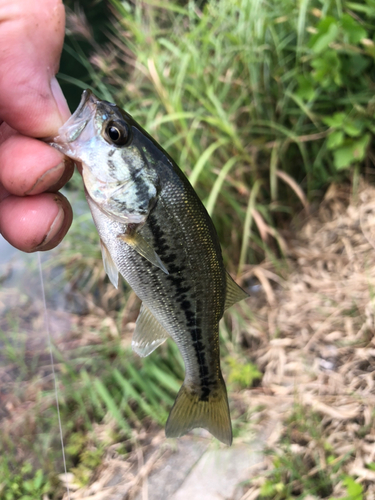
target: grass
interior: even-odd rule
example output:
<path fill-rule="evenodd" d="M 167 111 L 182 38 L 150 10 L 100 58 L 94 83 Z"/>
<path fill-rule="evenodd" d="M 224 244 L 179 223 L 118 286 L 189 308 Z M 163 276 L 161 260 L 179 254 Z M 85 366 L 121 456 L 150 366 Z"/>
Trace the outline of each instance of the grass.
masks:
<path fill-rule="evenodd" d="M 322 421 L 322 415 L 307 409 L 306 407 L 297 403 L 294 407 L 292 412 L 285 422 L 285 429 L 276 450 L 269 450 L 268 455 L 272 460 L 273 468 L 267 475 L 261 478 L 260 498 L 270 500 L 281 500 L 295 498 L 303 498 L 311 495 L 315 498 L 333 498 L 334 487 L 340 480 L 347 483 L 348 491 L 356 491 L 357 495 L 363 493 L 363 488 L 350 477 L 342 472 L 342 467 L 350 457 L 350 453 L 344 456 L 336 456 L 330 443 L 326 441 L 326 435 Z M 349 496 L 345 498 L 354 500 L 355 496 Z M 359 496 L 358 500 L 364 497 Z"/>
<path fill-rule="evenodd" d="M 44 473 L 40 468 L 35 472 L 33 472 L 31 464 L 26 463 L 16 472 L 7 457 L 2 457 L 0 460 L 0 475 L 1 479 L 0 486 L 0 498 L 7 500 L 34 500 L 41 497 L 50 491 L 51 485 Z"/>
<path fill-rule="evenodd" d="M 155 355 L 143 361 L 135 357 L 128 346 L 122 347 L 120 337 L 112 338 L 105 326 L 100 326 L 100 319 L 96 318 L 93 326 L 84 331 L 73 332 L 58 346 L 54 347 L 54 356 L 56 365 L 60 413 L 63 426 L 67 467 L 75 476 L 75 484 L 82 485 L 86 484 L 93 470 L 100 462 L 105 447 L 115 443 L 123 443 L 123 454 L 138 444 L 139 434 L 144 428 L 151 433 L 164 425 L 173 402 L 181 384 L 184 372 L 182 360 L 174 343 L 169 342 Z M 27 355 L 20 356 L 20 332 L 17 328 L 12 347 L 8 342 L 8 348 L 2 352 L 1 363 L 2 370 L 12 367 L 18 373 L 9 388 L 16 399 L 14 411 L 20 414 L 21 421 L 13 418 L 8 419 L 9 440 L 4 434 L 0 440 L 1 462 L 0 498 L 6 500 L 30 498 L 26 494 L 35 482 L 35 491 L 30 489 L 31 499 L 41 498 L 43 491 L 51 494 L 53 485 L 57 492 L 50 498 L 61 498 L 62 491 L 61 486 L 56 489 L 56 471 L 63 470 L 61 462 L 61 447 L 58 440 L 56 407 L 54 399 L 53 381 L 48 360 L 44 357 L 32 367 Z M 33 463 L 39 467 L 35 470 L 31 463 L 18 468 L 17 447 L 25 454 L 33 457 Z M 100 423 L 106 428 L 105 437 L 98 440 L 95 430 Z M 28 343 L 40 333 L 28 330 Z M 22 410 L 22 403 L 30 406 L 26 415 Z M 17 435 L 17 429 L 19 425 L 28 430 Z M 66 352 L 65 344 L 77 344 Z M 24 354 L 27 349 L 26 335 L 24 337 Z M 18 351 L 17 359 L 13 354 L 16 347 Z M 14 457 L 9 464 L 7 456 Z"/>
<path fill-rule="evenodd" d="M 109 26 L 112 45 L 100 48 L 86 29 L 87 40 L 95 50 L 89 61 L 76 42 L 66 48 L 70 56 L 87 69 L 87 81 L 74 82 L 83 88 L 90 86 L 102 97 L 122 105 L 157 139 L 187 174 L 213 218 L 223 245 L 225 258 L 231 268 L 236 262 L 240 274 L 245 263 L 261 260 L 266 252 L 264 245 L 277 253 L 282 253 L 278 232 L 290 219 L 292 213 L 305 207 L 332 181 L 355 173 L 368 151 L 372 124 L 374 84 L 372 80 L 375 50 L 370 40 L 374 31 L 373 16 L 358 3 L 303 1 L 297 4 L 293 1 L 256 2 L 219 0 L 202 4 L 189 2 L 182 5 L 171 2 L 129 4 L 111 0 L 117 22 Z M 72 33 L 84 32 L 76 17 L 71 28 Z M 355 62 L 356 80 L 352 79 L 352 69 Z M 72 80 L 61 74 L 62 82 Z"/>

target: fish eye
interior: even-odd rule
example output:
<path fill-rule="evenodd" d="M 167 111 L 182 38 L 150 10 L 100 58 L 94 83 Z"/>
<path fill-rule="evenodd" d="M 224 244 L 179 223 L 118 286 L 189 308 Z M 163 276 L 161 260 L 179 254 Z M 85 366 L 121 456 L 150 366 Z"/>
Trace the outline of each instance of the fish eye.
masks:
<path fill-rule="evenodd" d="M 108 128 L 108 134 L 112 141 L 116 142 L 117 141 L 118 141 L 121 135 L 119 129 L 113 126 L 112 126 Z"/>
<path fill-rule="evenodd" d="M 129 131 L 128 127 L 126 123 L 121 121 L 122 122 L 111 122 L 107 124 L 105 131 L 105 137 L 107 141 L 114 144 L 118 146 L 126 145 L 129 139 Z"/>

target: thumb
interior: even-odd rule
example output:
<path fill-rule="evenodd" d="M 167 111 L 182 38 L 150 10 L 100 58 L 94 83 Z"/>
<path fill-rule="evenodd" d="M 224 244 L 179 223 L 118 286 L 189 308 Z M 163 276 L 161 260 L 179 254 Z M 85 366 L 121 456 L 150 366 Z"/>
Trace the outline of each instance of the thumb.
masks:
<path fill-rule="evenodd" d="M 65 11 L 61 0 L 0 0 L 0 118 L 13 128 L 23 134 L 35 137 L 45 137 L 54 134 L 70 114 L 67 104 L 55 76 L 58 70 L 59 62 L 63 44 L 65 24 Z"/>

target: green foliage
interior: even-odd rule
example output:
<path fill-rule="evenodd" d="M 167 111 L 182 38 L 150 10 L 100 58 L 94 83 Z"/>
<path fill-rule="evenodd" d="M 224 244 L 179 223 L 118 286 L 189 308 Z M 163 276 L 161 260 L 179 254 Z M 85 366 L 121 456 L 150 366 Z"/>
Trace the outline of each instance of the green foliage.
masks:
<path fill-rule="evenodd" d="M 350 455 L 350 451 L 346 456 L 336 457 L 332 451 L 332 446 L 326 441 L 321 416 L 317 413 L 302 405 L 296 404 L 293 411 L 285 423 L 286 425 L 281 441 L 278 445 L 277 450 L 268 450 L 272 457 L 273 467 L 261 488 L 260 498 L 276 500 L 288 500 L 294 498 L 304 498 L 311 494 L 315 498 L 327 498 L 333 500 L 332 494 L 335 485 L 340 482 L 346 487 L 346 500 L 362 500 L 363 487 L 355 481 L 353 477 L 343 474 L 342 469 Z"/>
<path fill-rule="evenodd" d="M 42 500 L 43 495 L 50 490 L 51 485 L 41 469 L 34 471 L 31 464 L 26 462 L 19 468 L 13 464 L 9 464 L 8 459 L 4 456 L 0 458 L 0 500 Z"/>
<path fill-rule="evenodd" d="M 60 411 L 63 422 L 69 422 L 69 427 L 65 423 L 66 437 L 66 454 L 70 470 L 74 473 L 76 484 L 86 485 L 91 474 L 100 461 L 104 447 L 114 443 L 133 441 L 135 430 L 147 426 L 164 425 L 180 386 L 183 375 L 183 362 L 174 343 L 170 342 L 156 354 L 141 361 L 128 349 L 124 349 L 118 340 L 103 339 L 103 343 L 84 350 L 80 349 L 69 354 L 69 361 L 61 359 L 65 368 L 60 376 L 65 389 L 63 398 L 60 402 Z M 96 437 L 96 433 L 92 431 L 94 423 L 101 424 L 107 422 L 106 436 L 101 438 L 100 443 Z M 85 369 L 81 364 L 85 358 Z M 59 359 L 59 352 L 54 354 Z"/>
<path fill-rule="evenodd" d="M 362 485 L 356 482 L 355 481 L 351 476 L 345 476 L 342 481 L 345 486 L 347 491 L 346 490 L 347 495 L 345 497 L 341 497 L 342 500 L 363 500 L 363 489 Z M 333 496 L 328 500 L 334 500 Z"/>
<path fill-rule="evenodd" d="M 328 136 L 327 143 L 327 148 L 333 152 L 334 164 L 337 170 L 345 169 L 353 163 L 361 161 L 365 158 L 366 149 L 370 140 L 370 133 L 364 133 L 365 128 L 373 130 L 370 120 L 354 119 L 342 112 L 338 112 L 331 117 L 324 117 L 323 122 L 330 126 L 332 133 Z"/>
<path fill-rule="evenodd" d="M 316 463 L 310 464 L 303 460 L 300 456 L 285 448 L 273 460 L 274 469 L 272 470 L 271 477 L 265 481 L 261 488 L 260 497 L 265 499 L 280 500 L 298 498 L 302 493 L 305 495 L 309 494 L 324 498 L 332 492 L 334 479 L 331 475 L 331 470 L 319 470 L 314 474 L 310 474 L 312 467 Z"/>
<path fill-rule="evenodd" d="M 145 428 L 152 430 L 164 425 L 180 386 L 184 373 L 183 363 L 175 343 L 168 342 L 145 360 L 140 360 L 128 347 L 124 347 L 118 337 L 113 338 L 101 323 L 102 319 L 98 317 L 90 332 L 79 330 L 77 348 L 69 349 L 69 353 L 54 348 L 55 363 L 58 367 L 59 406 L 64 436 L 64 447 L 68 470 L 74 474 L 74 482 L 82 486 L 87 484 L 94 470 L 101 462 L 105 447 L 114 444 L 123 444 L 123 454 L 137 444 L 137 431 Z M 19 355 L 15 358 L 13 349 L 8 349 L 4 352 L 17 376 L 23 391 L 16 395 L 22 399 L 25 391 L 36 392 L 36 397 L 40 404 L 35 403 L 27 415 L 22 415 L 29 435 L 0 435 L 0 500 L 41 499 L 45 492 L 52 498 L 61 498 L 62 485 L 56 478 L 56 472 L 62 472 L 61 453 L 54 391 L 49 374 L 45 382 L 40 380 L 40 366 L 33 366 L 25 361 L 31 356 L 21 342 L 27 343 L 27 336 L 18 331 L 18 335 L 7 336 L 18 343 Z M 4 457 L 13 456 L 18 448 L 23 450 L 23 455 L 33 456 L 34 470 L 27 462 L 22 466 L 16 463 L 9 464 Z M 86 336 L 91 339 L 90 343 L 80 341 Z M 96 433 L 99 425 L 101 429 L 100 438 Z M 46 478 L 54 478 L 54 484 Z"/>
<path fill-rule="evenodd" d="M 100 48 L 93 42 L 95 53 L 89 65 L 78 45 L 74 52 L 70 47 L 68 53 L 87 67 L 87 82 L 75 82 L 83 88 L 91 85 L 99 95 L 123 105 L 167 150 L 187 174 L 212 215 L 225 249 L 230 248 L 230 261 L 240 261 L 240 270 L 245 262 L 263 257 L 267 249 L 280 250 L 275 229 L 300 203 L 300 197 L 290 177 L 311 196 L 332 180 L 342 178 L 363 162 L 367 153 L 373 131 L 374 103 L 374 13 L 370 3 L 279 0 L 272 2 L 251 2 L 247 0 L 212 0 L 201 4 L 197 2 L 137 2 L 111 1 L 118 15 L 118 22 L 112 26 L 117 46 Z M 270 234 L 275 237 L 275 244 L 271 243 Z"/>
<path fill-rule="evenodd" d="M 91 476 L 96 467 L 102 463 L 103 450 L 99 448 L 100 449 L 91 449 L 89 450 L 85 449 L 79 456 L 79 463 L 76 467 L 72 467 L 71 471 L 74 475 L 75 480 L 75 484 L 76 484 L 82 487 L 88 484 Z M 87 435 L 85 438 L 87 443 Z"/>
<path fill-rule="evenodd" d="M 255 381 L 262 379 L 262 374 L 254 364 L 250 362 L 244 363 L 233 357 L 229 357 L 224 360 L 229 366 L 228 382 L 237 384 L 243 389 L 251 387 Z"/>
<path fill-rule="evenodd" d="M 313 70 L 310 74 L 305 76 L 305 80 L 300 90 L 301 97 L 308 101 L 313 101 L 318 92 L 322 95 L 326 94 L 326 98 L 338 96 L 339 102 L 334 101 L 330 107 L 320 117 L 323 123 L 329 126 L 329 134 L 326 143 L 327 149 L 333 156 L 333 164 L 338 172 L 364 160 L 373 130 L 373 99 L 368 95 L 367 102 L 363 100 L 363 93 L 369 85 L 374 85 L 371 81 L 375 46 L 370 38 L 373 34 L 373 26 L 355 16 L 345 13 L 341 15 L 338 9 L 335 16 L 331 6 L 332 15 L 326 14 L 317 25 L 315 29 L 316 33 L 310 38 L 308 45 L 312 52 L 310 64 Z M 360 4 L 351 4 L 351 8 L 356 6 Z"/>

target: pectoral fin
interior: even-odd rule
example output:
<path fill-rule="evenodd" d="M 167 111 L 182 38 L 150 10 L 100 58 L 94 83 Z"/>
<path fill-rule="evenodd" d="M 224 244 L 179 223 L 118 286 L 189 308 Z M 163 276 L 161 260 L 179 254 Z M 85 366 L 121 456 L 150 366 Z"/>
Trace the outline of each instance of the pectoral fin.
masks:
<path fill-rule="evenodd" d="M 250 296 L 231 278 L 227 271 L 226 276 L 226 291 L 225 304 L 224 308 L 225 310 L 232 306 L 233 304 L 242 300 Z"/>
<path fill-rule="evenodd" d="M 104 268 L 110 280 L 115 287 L 116 288 L 118 288 L 118 270 L 107 248 L 101 239 L 100 238 L 100 243 Z"/>
<path fill-rule="evenodd" d="M 168 275 L 169 273 L 162 261 L 155 251 L 147 241 L 138 233 L 134 231 L 131 233 L 127 233 L 117 236 L 136 251 L 143 257 L 154 265 L 159 268 Z"/>
<path fill-rule="evenodd" d="M 139 356 L 144 357 L 148 356 L 151 353 L 169 337 L 168 333 L 156 319 L 149 310 L 149 309 L 142 304 L 140 312 L 137 320 L 135 329 L 132 340 L 132 348 Z"/>

